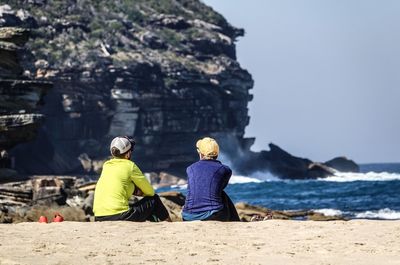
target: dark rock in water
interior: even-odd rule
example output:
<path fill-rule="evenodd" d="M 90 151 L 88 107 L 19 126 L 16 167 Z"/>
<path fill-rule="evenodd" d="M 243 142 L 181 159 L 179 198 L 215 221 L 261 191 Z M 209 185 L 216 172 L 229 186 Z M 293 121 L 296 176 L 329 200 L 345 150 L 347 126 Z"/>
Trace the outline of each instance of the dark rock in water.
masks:
<path fill-rule="evenodd" d="M 339 171 L 344 172 L 358 172 L 360 171 L 360 167 L 352 160 L 348 159 L 345 157 L 338 157 L 323 163 L 326 165 Z"/>
<path fill-rule="evenodd" d="M 46 118 L 39 134 L 35 141 L 15 147 L 12 152 L 16 159 L 16 166 L 22 172 L 29 174 L 68 174 L 76 172 L 95 173 L 94 161 L 102 161 L 109 156 L 108 147 L 111 139 L 118 135 L 133 135 L 137 142 L 134 159 L 144 171 L 165 171 L 183 176 L 185 168 L 198 158 L 194 146 L 197 139 L 209 135 L 221 141 L 228 138 L 240 143 L 245 142 L 244 130 L 249 121 L 247 104 L 252 98 L 248 91 L 253 87 L 253 77 L 236 62 L 235 45 L 236 38 L 243 35 L 245 31 L 233 27 L 220 15 L 200 1 L 133 1 L 18 1 L 6 0 L 6 12 L 17 16 L 13 10 L 22 10 L 26 16 L 35 20 L 38 26 L 33 32 L 34 38 L 29 40 L 26 48 L 32 55 L 25 58 L 23 68 L 29 70 L 27 76 L 53 81 L 54 87 L 45 98 L 46 104 L 42 112 Z M 12 25 L 17 19 L 6 18 L 2 25 Z M 19 17 L 26 26 L 36 26 Z"/>
<path fill-rule="evenodd" d="M 233 155 L 234 169 L 241 174 L 251 174 L 252 172 L 263 171 L 268 171 L 280 178 L 295 179 L 309 179 L 322 178 L 334 175 L 337 170 L 342 171 L 351 168 L 353 172 L 358 172 L 359 168 L 353 161 L 342 159 L 334 159 L 332 163 L 317 163 L 307 159 L 293 156 L 276 145 L 271 143 L 269 144 L 270 150 L 268 151 L 254 152 L 248 151 Z"/>

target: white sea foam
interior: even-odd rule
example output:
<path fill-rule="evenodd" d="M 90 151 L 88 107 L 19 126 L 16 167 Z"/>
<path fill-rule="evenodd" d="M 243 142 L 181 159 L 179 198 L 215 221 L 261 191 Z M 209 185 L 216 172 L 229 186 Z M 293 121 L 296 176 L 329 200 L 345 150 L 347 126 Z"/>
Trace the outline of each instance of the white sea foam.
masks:
<path fill-rule="evenodd" d="M 360 213 L 355 214 L 355 218 L 361 218 L 380 219 L 384 219 L 391 220 L 400 219 L 400 211 L 395 211 L 388 208 L 386 208 L 376 211 L 368 211 Z"/>
<path fill-rule="evenodd" d="M 282 181 L 282 179 L 273 175 L 269 172 L 263 171 L 255 171 L 257 172 L 253 172 L 249 177 L 257 179 L 261 181 L 262 182 L 281 181 Z"/>
<path fill-rule="evenodd" d="M 249 183 L 253 182 L 254 183 L 258 183 L 263 182 L 259 179 L 245 176 L 236 176 L 234 175 L 230 178 L 229 183 L 230 184 L 234 184 Z"/>
<path fill-rule="evenodd" d="M 254 172 L 248 176 L 232 175 L 231 180 L 230 178 L 229 184 L 248 183 L 257 183 L 266 182 L 277 181 L 281 181 L 283 180 L 275 176 L 268 172 L 264 172 L 258 171 Z"/>
<path fill-rule="evenodd" d="M 315 209 L 312 211 L 323 214 L 326 216 L 342 216 L 343 214 L 343 212 L 337 209 L 323 208 L 325 209 Z"/>
<path fill-rule="evenodd" d="M 178 189 L 182 190 L 187 189 L 187 184 L 182 184 L 184 185 L 174 185 L 170 186 L 171 188 Z"/>
<path fill-rule="evenodd" d="M 400 180 L 400 174 L 396 173 L 381 172 L 379 173 L 375 172 L 361 173 L 354 173 L 348 172 L 350 173 L 342 172 L 338 172 L 333 176 L 332 176 L 325 178 L 323 178 L 317 179 L 323 181 L 342 182 L 363 181 L 385 181 L 396 180 Z"/>
<path fill-rule="evenodd" d="M 351 218 L 364 219 L 372 219 L 393 220 L 400 219 L 400 211 L 395 211 L 388 208 L 381 209 L 376 211 L 368 211 L 356 213 L 351 211 L 346 211 L 344 212 L 340 210 L 336 209 L 325 208 L 323 209 L 313 209 L 314 212 L 317 212 L 323 214 L 327 216 L 346 216 Z"/>

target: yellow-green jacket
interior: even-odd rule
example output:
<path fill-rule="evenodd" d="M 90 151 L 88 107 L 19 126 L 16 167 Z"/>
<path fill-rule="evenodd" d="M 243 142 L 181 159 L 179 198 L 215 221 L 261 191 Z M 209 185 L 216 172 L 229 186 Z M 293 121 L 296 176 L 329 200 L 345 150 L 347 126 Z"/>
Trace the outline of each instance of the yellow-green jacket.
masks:
<path fill-rule="evenodd" d="M 129 209 L 128 200 L 132 195 L 135 188 L 135 185 L 141 189 L 145 196 L 153 196 L 155 193 L 153 188 L 136 164 L 130 160 L 113 158 L 114 159 L 109 160 L 104 163 L 101 175 L 97 183 L 94 196 L 94 202 L 93 209 L 95 216 L 106 216 L 113 215 L 127 211 Z"/>

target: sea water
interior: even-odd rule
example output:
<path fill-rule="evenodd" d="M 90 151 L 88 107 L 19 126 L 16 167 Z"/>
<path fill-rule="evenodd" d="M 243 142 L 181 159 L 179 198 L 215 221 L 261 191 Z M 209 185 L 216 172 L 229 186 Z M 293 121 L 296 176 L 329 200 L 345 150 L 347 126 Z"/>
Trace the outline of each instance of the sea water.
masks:
<path fill-rule="evenodd" d="M 245 202 L 254 205 L 262 206 L 276 210 L 314 210 L 329 215 L 341 215 L 351 219 L 365 218 L 370 219 L 400 219 L 400 164 L 370 164 L 366 165 L 361 165 L 361 173 L 338 173 L 333 176 L 321 179 L 309 180 L 285 180 L 276 177 L 267 172 L 259 172 L 255 173 L 250 176 L 232 176 L 226 191 L 234 202 Z M 186 193 L 186 186 L 173 188 Z"/>

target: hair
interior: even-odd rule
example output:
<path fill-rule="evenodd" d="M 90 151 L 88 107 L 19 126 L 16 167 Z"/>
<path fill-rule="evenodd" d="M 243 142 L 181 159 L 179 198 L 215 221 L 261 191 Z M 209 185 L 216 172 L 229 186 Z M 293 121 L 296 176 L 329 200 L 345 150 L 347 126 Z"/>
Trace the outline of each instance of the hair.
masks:
<path fill-rule="evenodd" d="M 112 147 L 111 152 L 112 156 L 118 158 L 125 158 L 126 154 L 130 151 L 133 149 L 129 149 L 127 152 L 120 154 L 120 150 L 118 148 L 114 147 Z"/>

